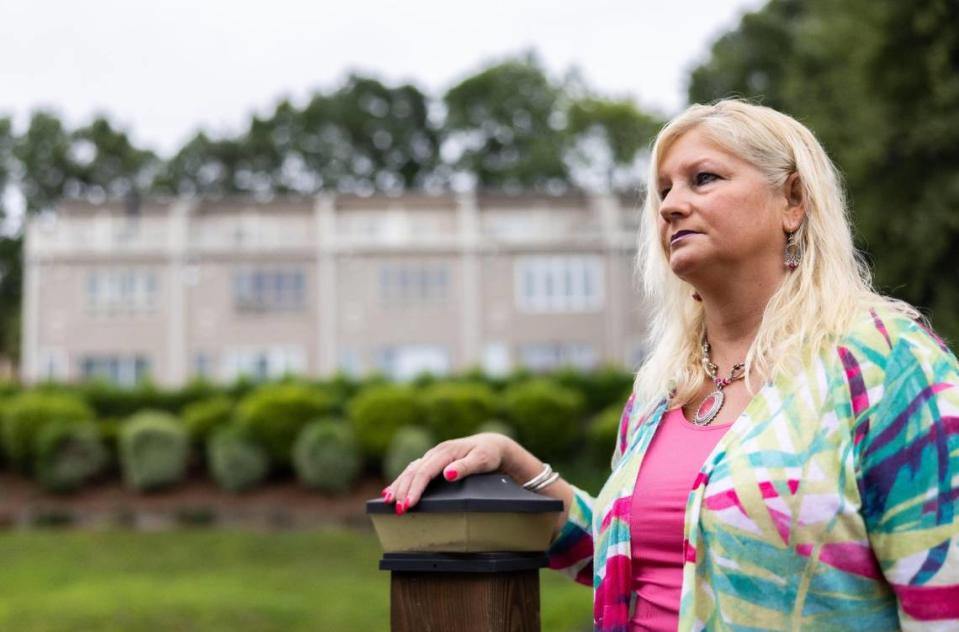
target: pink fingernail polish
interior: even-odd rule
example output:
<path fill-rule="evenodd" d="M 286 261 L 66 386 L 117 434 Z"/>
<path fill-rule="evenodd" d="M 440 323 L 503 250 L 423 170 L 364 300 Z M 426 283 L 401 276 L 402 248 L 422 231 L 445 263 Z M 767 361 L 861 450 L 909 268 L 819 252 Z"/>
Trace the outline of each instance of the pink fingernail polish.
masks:
<path fill-rule="evenodd" d="M 393 495 L 390 491 L 386 491 L 385 495 L 384 496 L 384 500 L 387 504 L 393 501 Z"/>
<path fill-rule="evenodd" d="M 454 469 L 451 469 L 444 472 L 444 477 L 445 475 L 446 480 L 451 481 L 455 480 L 458 476 L 458 472 Z"/>
<path fill-rule="evenodd" d="M 388 492 L 388 488 L 384 488 L 381 492 L 380 495 L 385 498 L 387 496 Z"/>
<path fill-rule="evenodd" d="M 395 511 L 396 515 L 403 515 L 405 512 L 405 501 L 401 501 L 395 504 Z"/>

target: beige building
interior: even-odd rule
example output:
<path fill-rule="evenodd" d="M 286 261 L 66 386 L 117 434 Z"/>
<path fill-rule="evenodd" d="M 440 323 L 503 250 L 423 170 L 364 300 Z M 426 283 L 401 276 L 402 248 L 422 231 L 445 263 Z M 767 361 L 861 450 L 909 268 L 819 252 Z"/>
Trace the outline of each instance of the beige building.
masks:
<path fill-rule="evenodd" d="M 326 376 L 338 370 L 360 375 L 377 369 L 404 380 L 424 371 L 440 374 L 479 366 L 495 375 L 522 364 L 538 371 L 567 364 L 588 368 L 606 362 L 632 367 L 640 360 L 641 309 L 633 278 L 637 209 L 616 198 L 410 194 L 398 197 L 321 196 L 314 198 L 276 198 L 262 203 L 249 198 L 148 200 L 131 212 L 123 203 L 64 203 L 55 214 L 30 219 L 25 238 L 22 375 L 25 381 L 82 379 L 98 376 L 127 385 L 146 377 L 161 385 L 179 385 L 197 376 L 224 382 L 243 374 L 269 378 L 291 372 Z"/>

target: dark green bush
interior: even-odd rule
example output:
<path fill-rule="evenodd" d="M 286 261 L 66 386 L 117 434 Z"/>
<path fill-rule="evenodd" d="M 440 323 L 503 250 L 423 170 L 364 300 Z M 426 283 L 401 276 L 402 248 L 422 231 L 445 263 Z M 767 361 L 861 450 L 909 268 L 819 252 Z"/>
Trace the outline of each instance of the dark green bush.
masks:
<path fill-rule="evenodd" d="M 516 440 L 517 437 L 515 429 L 507 423 L 497 419 L 491 419 L 481 424 L 476 430 L 477 433 L 488 432 L 501 434 Z"/>
<path fill-rule="evenodd" d="M 394 435 L 383 458 L 382 469 L 385 480 L 392 481 L 397 477 L 412 460 L 420 457 L 433 446 L 435 442 L 429 431 L 423 428 L 414 426 L 406 426 L 399 429 Z"/>
<path fill-rule="evenodd" d="M 578 391 L 584 398 L 584 413 L 589 416 L 594 415 L 615 404 L 623 405 L 631 393 L 634 379 L 632 374 L 616 367 L 606 366 L 590 371 L 583 371 L 572 368 L 561 369 L 552 375 L 550 378 L 562 386 Z"/>
<path fill-rule="evenodd" d="M 124 479 L 128 486 L 140 491 L 149 491 L 175 484 L 183 479 L 186 471 L 189 441 L 182 423 L 171 414 L 159 411 L 143 411 L 133 416 L 122 425 L 119 437 L 119 455 Z"/>
<path fill-rule="evenodd" d="M 93 420 L 93 412 L 80 398 L 63 392 L 28 391 L 7 400 L 2 422 L 2 443 L 7 459 L 15 469 L 23 473 L 28 473 L 33 460 L 33 449 L 36 443 L 36 438 L 43 427 L 52 422 L 73 423 Z"/>
<path fill-rule="evenodd" d="M 599 465 L 608 465 L 616 444 L 619 425 L 625 403 L 620 404 L 613 404 L 609 406 L 591 420 L 586 431 L 586 441 L 591 461 Z"/>
<path fill-rule="evenodd" d="M 397 430 L 404 426 L 425 425 L 425 412 L 414 391 L 410 387 L 391 385 L 371 386 L 359 394 L 349 405 L 350 420 L 352 424 L 361 449 L 367 458 L 378 460 L 383 456 Z"/>
<path fill-rule="evenodd" d="M 345 417 L 347 413 L 347 404 L 359 391 L 361 386 L 358 380 L 344 373 L 338 372 L 329 379 L 325 381 L 318 382 L 317 386 L 321 389 L 330 394 L 334 402 L 333 414 L 340 417 Z"/>
<path fill-rule="evenodd" d="M 210 474 L 219 486 L 231 492 L 240 492 L 253 488 L 265 479 L 269 470 L 269 458 L 265 450 L 240 429 L 233 425 L 225 425 L 212 432 L 207 442 L 207 467 Z"/>
<path fill-rule="evenodd" d="M 184 408 L 182 415 L 183 422 L 191 441 L 196 445 L 203 445 L 214 431 L 228 423 L 232 418 L 234 406 L 233 402 L 226 396 L 217 396 L 213 398 L 189 404 Z"/>
<path fill-rule="evenodd" d="M 160 388 L 149 382 L 142 382 L 131 388 L 118 385 L 101 380 L 93 380 L 74 385 L 52 384 L 47 387 L 73 394 L 84 400 L 93 409 L 97 419 L 108 418 L 125 419 L 142 410 L 156 410 L 179 414 L 187 405 L 213 397 L 224 390 L 207 382 L 195 380 L 178 389 Z"/>
<path fill-rule="evenodd" d="M 425 388 L 421 394 L 421 400 L 424 408 L 427 424 L 437 439 L 442 440 L 460 437 L 475 433 L 481 424 L 495 415 L 496 399 L 492 390 L 484 384 L 449 382 L 441 382 Z"/>
<path fill-rule="evenodd" d="M 90 421 L 75 422 L 58 420 L 47 424 L 37 434 L 34 447 L 34 471 L 38 480 L 46 489 L 56 492 L 68 492 L 76 490 L 99 473 L 107 462 L 107 452 L 101 440 L 99 431 L 94 423 Z"/>
<path fill-rule="evenodd" d="M 322 390 L 302 384 L 289 383 L 265 385 L 244 398 L 237 407 L 236 420 L 238 427 L 249 433 L 250 437 L 265 449 L 272 462 L 278 465 L 289 465 L 291 447 L 302 427 L 310 421 L 327 415 L 334 406 L 333 398 Z"/>
<path fill-rule="evenodd" d="M 292 463 L 300 481 L 309 488 L 332 493 L 345 492 L 355 480 L 361 469 L 362 459 L 351 427 L 344 422 L 336 420 L 320 420 L 309 424 L 303 428 L 296 440 L 292 452 Z"/>
<path fill-rule="evenodd" d="M 538 379 L 511 386 L 505 392 L 503 397 L 507 416 L 511 424 L 516 428 L 519 441 L 528 449 L 542 458 L 553 458 L 566 455 L 579 440 L 583 410 L 583 397 L 575 391 L 560 386 L 550 380 Z"/>

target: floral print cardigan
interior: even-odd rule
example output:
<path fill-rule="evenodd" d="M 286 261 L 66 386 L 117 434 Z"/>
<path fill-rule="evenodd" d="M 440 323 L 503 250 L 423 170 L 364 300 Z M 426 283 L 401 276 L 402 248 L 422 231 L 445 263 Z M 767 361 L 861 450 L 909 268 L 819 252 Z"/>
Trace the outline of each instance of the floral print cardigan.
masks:
<path fill-rule="evenodd" d="M 959 630 L 959 388 L 959 365 L 944 344 L 920 325 L 897 314 L 872 312 L 829 352 L 809 363 L 801 373 L 781 376 L 762 387 L 710 455 L 692 485 L 685 512 L 683 581 L 679 630 L 921 630 Z M 631 397 L 623 413 L 610 477 L 596 499 L 576 488 L 568 520 L 550 548 L 550 564 L 594 588 L 594 630 L 601 632 L 627 631 L 634 591 L 631 585 L 629 503 L 644 454 L 667 406 L 665 400 L 646 415 Z"/>

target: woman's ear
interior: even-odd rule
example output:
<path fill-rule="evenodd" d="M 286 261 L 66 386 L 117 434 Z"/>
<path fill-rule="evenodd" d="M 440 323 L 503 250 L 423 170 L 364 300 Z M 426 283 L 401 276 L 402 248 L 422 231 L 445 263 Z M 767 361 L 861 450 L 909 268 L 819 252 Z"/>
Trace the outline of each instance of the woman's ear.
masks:
<path fill-rule="evenodd" d="M 783 218 L 783 226 L 784 232 L 789 233 L 795 232 L 801 225 L 805 218 L 805 199 L 804 190 L 798 172 L 793 172 L 787 179 L 784 185 L 784 195 L 786 203 Z"/>

